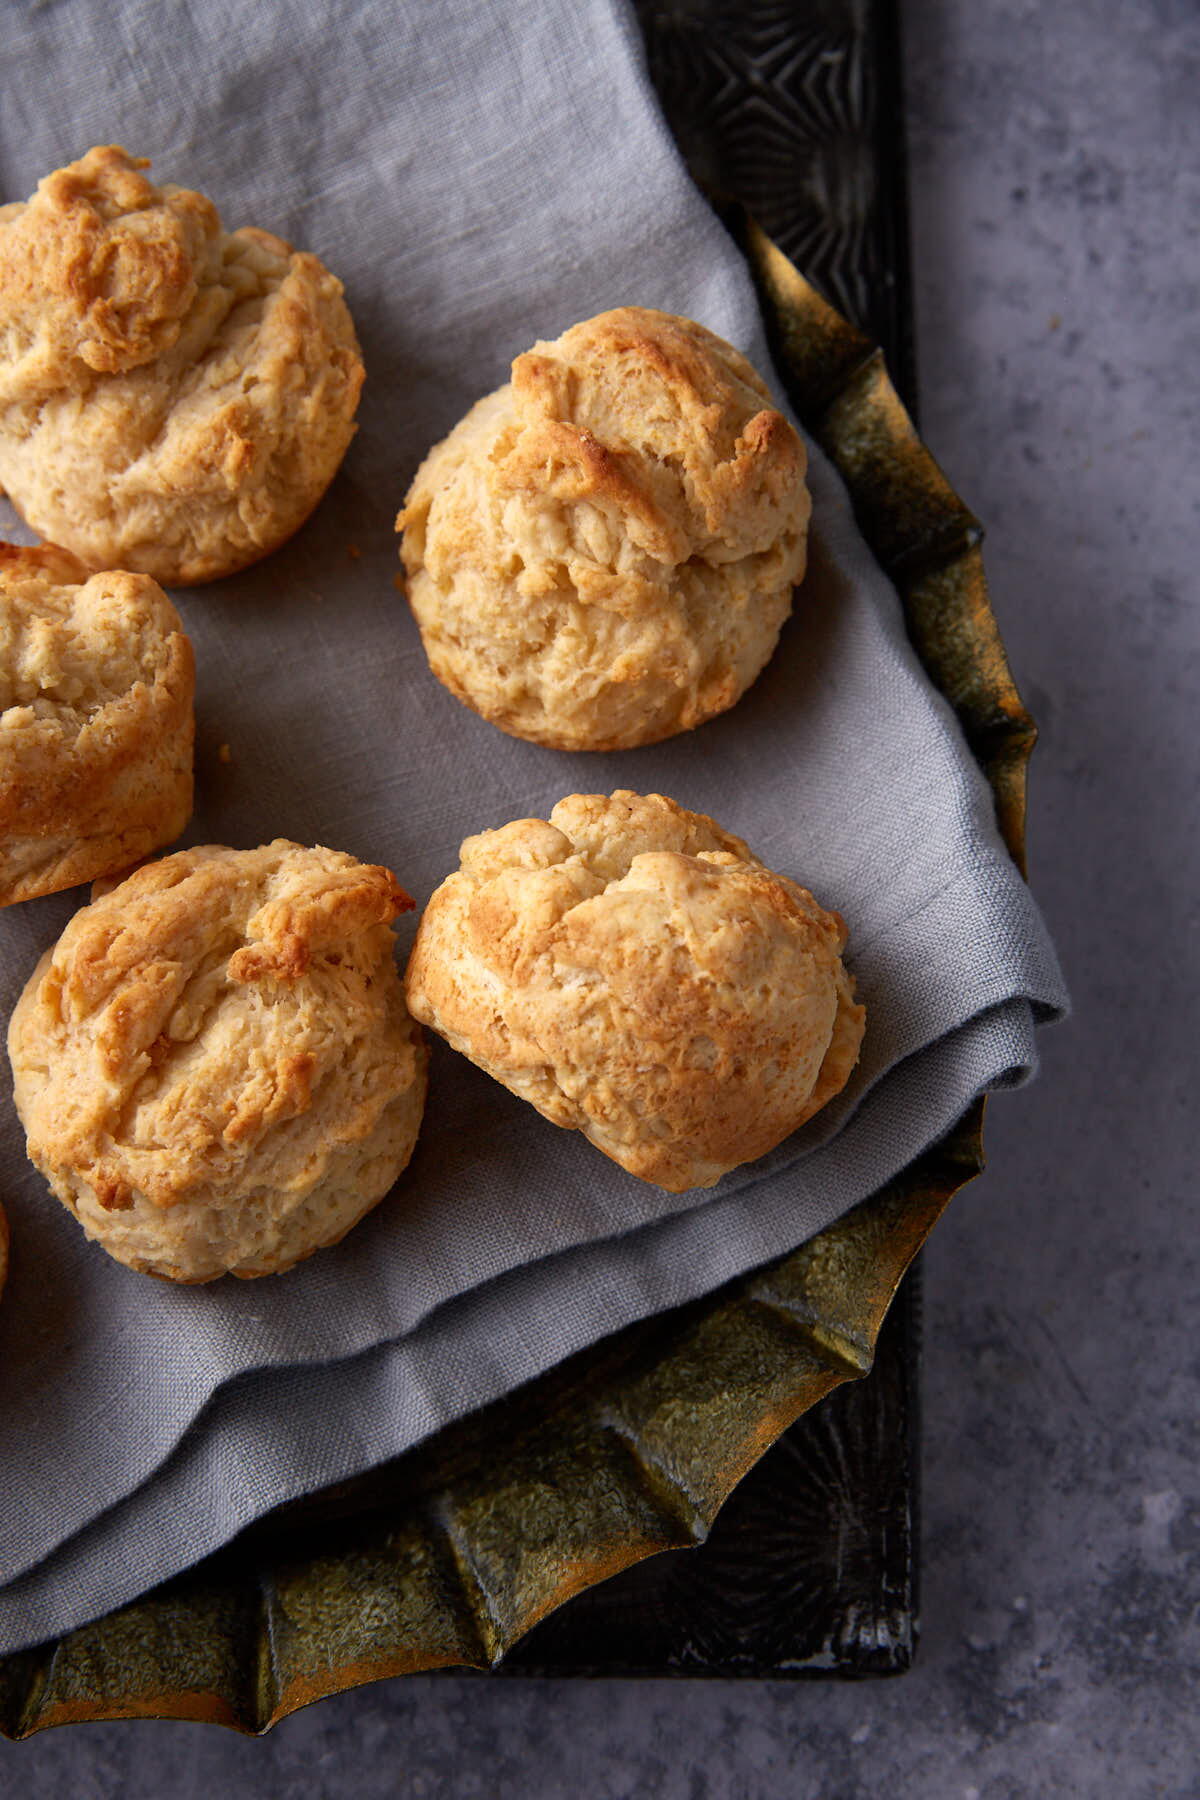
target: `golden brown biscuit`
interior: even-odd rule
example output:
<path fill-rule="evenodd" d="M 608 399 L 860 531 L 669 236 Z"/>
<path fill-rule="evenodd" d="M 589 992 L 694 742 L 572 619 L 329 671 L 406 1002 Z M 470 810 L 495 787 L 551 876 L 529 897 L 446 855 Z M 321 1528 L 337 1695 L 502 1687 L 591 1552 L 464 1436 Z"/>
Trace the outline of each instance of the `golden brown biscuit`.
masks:
<path fill-rule="evenodd" d="M 697 323 L 632 306 L 600 315 L 515 359 L 511 383 L 481 401 L 423 462 L 398 519 L 409 597 L 434 674 L 460 699 L 506 732 L 560 749 L 612 750 L 653 742 L 694 727 L 734 704 L 766 665 L 805 567 L 808 502 L 803 445 L 744 356 Z"/>
<path fill-rule="evenodd" d="M 75 552 L 92 571 L 120 566 L 174 585 L 210 581 L 267 555 L 295 531 L 317 504 L 349 445 L 364 370 L 341 285 L 319 261 L 261 230 L 224 231 L 211 201 L 185 188 L 154 186 L 141 172 L 148 164 L 110 145 L 44 178 L 30 201 L 0 208 L 0 486 L 32 527 Z"/>
<path fill-rule="evenodd" d="M 412 1153 L 424 1106 L 426 1053 L 420 1031 L 408 1014 L 393 956 L 392 919 L 413 904 L 385 868 L 363 865 L 347 854 L 280 841 L 247 852 L 212 846 L 184 851 L 147 865 L 76 915 L 25 986 L 7 1034 L 16 1101 L 30 1157 L 91 1238 L 132 1268 L 187 1283 L 278 1272 L 341 1238 L 390 1188 Z"/>
<path fill-rule="evenodd" d="M 176 611 L 157 583 L 148 576 L 112 570 L 91 576 L 73 556 L 51 545 L 32 548 L 0 544 L 0 906 L 51 893 L 126 867 L 177 837 L 192 814 L 194 654 Z"/>
<path fill-rule="evenodd" d="M 556 805 L 549 820 L 525 819 L 464 841 L 460 869 L 437 889 L 425 912 L 407 971 L 411 1013 L 556 1124 L 577 1129 L 626 1170 L 673 1192 L 712 1185 L 729 1169 L 762 1156 L 842 1090 L 857 1059 L 865 1017 L 840 958 L 846 935 L 841 917 L 824 911 L 804 888 L 764 867 L 741 840 L 662 796 L 619 791 L 610 797 L 573 795 Z"/>

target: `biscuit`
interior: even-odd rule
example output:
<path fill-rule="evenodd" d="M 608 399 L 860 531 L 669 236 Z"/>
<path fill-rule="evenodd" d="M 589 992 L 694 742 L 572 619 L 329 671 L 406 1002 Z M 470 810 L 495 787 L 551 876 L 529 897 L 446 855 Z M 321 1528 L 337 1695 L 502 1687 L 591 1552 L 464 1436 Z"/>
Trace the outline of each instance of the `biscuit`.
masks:
<path fill-rule="evenodd" d="M 169 585 L 213 580 L 267 555 L 295 531 L 316 506 L 349 445 L 364 370 L 341 285 L 317 259 L 258 229 L 225 232 L 213 204 L 201 194 L 173 186 L 158 188 L 141 172 L 148 164 L 113 146 L 90 150 L 82 159 L 46 177 L 30 200 L 0 208 L 0 486 L 29 525 L 72 551 L 93 571 L 116 567 L 146 573 Z"/>
<path fill-rule="evenodd" d="M 733 705 L 769 661 L 805 566 L 809 502 L 804 446 L 745 357 L 702 326 L 661 312 L 629 307 L 599 315 L 516 358 L 510 383 L 479 402 L 421 464 L 399 518 L 408 595 L 433 672 L 461 700 L 508 733 L 559 749 L 613 750 L 650 743 L 690 729 Z"/>
<path fill-rule="evenodd" d="M 16 1106 L 27 1135 L 28 1155 L 90 1237 L 131 1268 L 185 1283 L 278 1272 L 339 1239 L 387 1193 L 412 1154 L 424 1106 L 426 1056 L 422 1034 L 408 1013 L 393 955 L 392 918 L 413 904 L 388 871 L 335 851 L 279 841 L 245 852 L 212 845 L 177 853 L 145 866 L 76 915 L 29 980 L 12 1016 L 8 1037 Z"/>
<path fill-rule="evenodd" d="M 423 916 L 406 977 L 412 1014 L 559 1126 L 578 1129 L 625 1170 L 672 1192 L 710 1186 L 730 1169 L 763 1156 L 842 1090 L 857 1060 L 865 1017 L 840 956 L 847 936 L 840 916 L 823 910 L 805 889 L 766 868 L 741 840 L 663 796 L 618 791 L 610 797 L 574 795 L 558 803 L 547 820 L 524 819 L 464 841 L 460 869 L 436 890 Z"/>
<path fill-rule="evenodd" d="M 50 893 L 120 870 L 179 836 L 192 809 L 194 659 L 178 614 L 158 584 L 148 576 L 114 570 L 90 576 L 71 554 L 49 545 L 32 548 L 0 544 L 0 907 Z"/>

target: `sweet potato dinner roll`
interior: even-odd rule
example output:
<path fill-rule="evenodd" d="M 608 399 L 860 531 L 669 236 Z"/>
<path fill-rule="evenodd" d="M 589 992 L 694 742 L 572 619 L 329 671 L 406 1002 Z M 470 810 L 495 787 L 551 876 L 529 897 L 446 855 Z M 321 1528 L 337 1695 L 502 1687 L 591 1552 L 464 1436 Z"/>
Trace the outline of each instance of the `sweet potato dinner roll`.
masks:
<path fill-rule="evenodd" d="M 387 1193 L 412 1154 L 424 1106 L 426 1055 L 420 1030 L 409 1016 L 393 954 L 392 919 L 413 904 L 388 871 L 338 852 L 280 841 L 249 851 L 213 846 L 186 850 L 147 865 L 78 913 L 35 971 L 13 1013 L 8 1040 L 16 1101 L 30 1157 L 87 1233 L 131 1268 L 185 1282 L 280 1272 L 340 1238 Z"/>
<path fill-rule="evenodd" d="M 72 555 L 50 545 L 32 548 L 0 544 L 0 907 L 46 894 L 124 869 L 179 836 L 191 815 L 193 789 L 194 669 L 193 650 L 174 607 L 153 578 L 115 570 L 90 576 Z"/>
<path fill-rule="evenodd" d="M 805 566 L 809 504 L 804 446 L 745 357 L 702 326 L 660 312 L 628 307 L 600 315 L 515 359 L 511 382 L 478 403 L 421 465 L 399 518 L 409 598 L 433 672 L 456 696 L 504 731 L 561 750 L 610 750 L 648 744 L 694 727 L 736 703 L 770 658 Z"/>
<path fill-rule="evenodd" d="M 197 584 L 229 573 L 275 550 L 309 516 L 332 478 L 350 442 L 364 369 L 341 285 L 318 259 L 259 229 L 224 232 L 214 205 L 200 193 L 173 186 L 156 187 L 142 172 L 149 164 L 110 145 L 44 178 L 29 201 L 0 207 L 0 484 L 24 519 L 47 538 L 70 549 L 93 571 L 115 567 L 149 574 L 165 584 Z"/>
<path fill-rule="evenodd" d="M 411 1013 L 555 1123 L 580 1130 L 624 1169 L 673 1192 L 713 1185 L 726 1171 L 764 1155 L 842 1090 L 857 1060 L 865 1019 L 842 961 L 845 925 L 794 882 L 765 868 L 740 839 L 662 796 L 617 792 L 610 797 L 574 795 L 556 805 L 548 821 L 527 818 L 464 841 L 460 868 L 436 890 L 423 916 L 406 978 Z"/>

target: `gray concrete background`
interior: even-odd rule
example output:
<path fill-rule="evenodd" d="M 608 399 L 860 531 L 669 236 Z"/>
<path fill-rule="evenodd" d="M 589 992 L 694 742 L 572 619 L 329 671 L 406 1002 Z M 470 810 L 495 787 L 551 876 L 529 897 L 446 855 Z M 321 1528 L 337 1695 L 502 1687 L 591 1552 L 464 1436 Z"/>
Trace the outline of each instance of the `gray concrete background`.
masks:
<path fill-rule="evenodd" d="M 990 583 L 1018 680 L 1043 729 L 1031 788 L 1030 865 L 1076 997 L 1075 1019 L 1046 1039 L 1040 1083 L 992 1105 L 989 1173 L 956 1201 L 926 1253 L 924 1639 L 917 1667 L 901 1680 L 870 1684 L 553 1683 L 450 1676 L 387 1683 L 321 1703 L 253 1743 L 209 1727 L 145 1723 L 72 1728 L 0 1750 L 0 1794 L 25 1797 L 426 1796 L 839 1800 L 1013 1800 L 1041 1796 L 1199 1796 L 1200 1364 L 1188 1104 L 1195 1084 L 1197 423 L 1200 416 L 1200 7 L 1191 0 L 909 0 L 905 9 L 918 336 L 924 434 L 960 491 L 988 524 Z"/>

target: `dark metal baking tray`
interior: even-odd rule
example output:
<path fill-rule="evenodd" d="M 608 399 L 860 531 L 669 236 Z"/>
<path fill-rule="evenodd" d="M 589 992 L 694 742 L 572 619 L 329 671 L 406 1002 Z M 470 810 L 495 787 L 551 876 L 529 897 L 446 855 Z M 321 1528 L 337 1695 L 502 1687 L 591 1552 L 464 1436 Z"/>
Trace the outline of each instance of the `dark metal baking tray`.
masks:
<path fill-rule="evenodd" d="M 370 1475 L 272 1515 L 215 1556 L 114 1614 L 0 1664 L 0 1732 L 15 1737 L 69 1721 L 146 1716 L 203 1719 L 259 1732 L 308 1701 L 387 1674 L 465 1666 L 548 1673 L 867 1674 L 905 1669 L 916 1639 L 917 1306 L 908 1266 L 954 1192 L 981 1167 L 981 1102 L 937 1146 L 809 1245 L 700 1301 L 616 1335 Z M 956 713 L 995 794 L 999 829 L 1020 864 L 1031 724 L 1013 687 L 983 583 L 978 526 L 922 447 L 870 338 L 880 339 L 912 400 L 898 55 L 890 2 L 822 4 L 641 7 L 651 63 L 679 140 L 740 238 L 761 292 L 779 371 L 798 414 L 846 478 L 865 537 L 896 584 L 915 650 Z M 808 282 L 736 208 L 747 202 L 812 277 Z"/>

